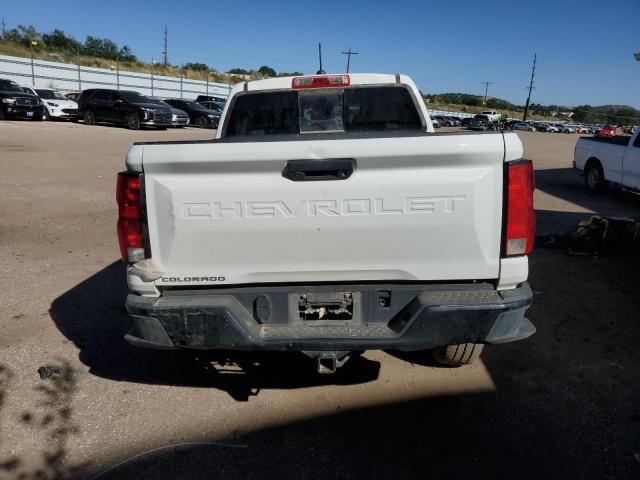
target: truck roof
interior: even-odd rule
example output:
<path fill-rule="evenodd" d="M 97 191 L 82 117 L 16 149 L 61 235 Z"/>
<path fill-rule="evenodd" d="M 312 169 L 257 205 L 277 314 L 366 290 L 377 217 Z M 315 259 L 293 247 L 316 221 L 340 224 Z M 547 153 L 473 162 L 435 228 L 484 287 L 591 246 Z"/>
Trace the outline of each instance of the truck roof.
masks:
<path fill-rule="evenodd" d="M 351 85 L 363 85 L 400 83 L 417 89 L 413 81 L 408 76 L 400 74 L 374 74 L 368 73 L 344 74 L 338 73 L 336 74 L 325 74 L 316 76 L 337 75 L 349 75 Z M 280 77 L 244 82 L 235 85 L 231 91 L 229 97 L 243 90 L 249 91 L 276 90 L 291 89 L 294 76 Z M 303 75 L 310 77 L 317 75 Z"/>

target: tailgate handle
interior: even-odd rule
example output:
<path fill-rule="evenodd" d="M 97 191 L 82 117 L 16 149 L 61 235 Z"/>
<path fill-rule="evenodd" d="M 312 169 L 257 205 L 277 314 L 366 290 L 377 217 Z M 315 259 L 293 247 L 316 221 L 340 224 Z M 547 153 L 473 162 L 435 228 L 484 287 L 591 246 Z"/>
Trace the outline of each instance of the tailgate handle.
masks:
<path fill-rule="evenodd" d="M 346 180 L 352 175 L 356 167 L 356 163 L 355 159 L 343 158 L 338 159 L 306 160 L 291 160 L 287 162 L 282 173 L 283 177 L 293 181 L 316 181 L 339 180 Z"/>

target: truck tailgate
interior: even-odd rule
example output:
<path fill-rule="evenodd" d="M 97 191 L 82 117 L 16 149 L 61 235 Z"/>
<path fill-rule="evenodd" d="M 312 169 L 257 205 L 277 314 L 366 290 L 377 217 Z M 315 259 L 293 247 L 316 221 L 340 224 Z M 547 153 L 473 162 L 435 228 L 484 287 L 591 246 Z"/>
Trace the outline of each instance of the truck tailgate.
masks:
<path fill-rule="evenodd" d="M 499 276 L 505 142 L 499 134 L 375 138 L 271 141 L 239 143 L 225 142 L 141 145 L 150 248 L 153 263 L 163 276 L 155 282 L 164 286 L 219 283 L 242 284 L 263 282 L 409 281 L 493 279 Z M 282 175 L 288 161 L 344 159 L 355 162 L 355 169 L 348 179 L 294 181 Z"/>

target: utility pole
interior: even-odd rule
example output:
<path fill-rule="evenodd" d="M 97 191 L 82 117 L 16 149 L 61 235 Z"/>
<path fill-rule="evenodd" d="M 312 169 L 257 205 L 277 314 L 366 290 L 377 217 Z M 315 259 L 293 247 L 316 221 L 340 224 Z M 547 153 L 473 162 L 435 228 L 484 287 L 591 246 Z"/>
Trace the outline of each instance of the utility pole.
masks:
<path fill-rule="evenodd" d="M 489 85 L 494 83 L 495 82 L 485 81 L 481 83 L 485 85 L 485 89 L 484 100 L 483 104 L 486 105 L 488 96 L 488 91 Z"/>
<path fill-rule="evenodd" d="M 38 45 L 38 41 L 32 40 L 30 40 L 31 67 L 32 83 L 32 84 L 35 88 L 35 79 L 34 60 L 34 54 L 33 47 Z"/>
<path fill-rule="evenodd" d="M 343 51 L 342 54 L 347 55 L 347 60 L 346 73 L 349 73 L 350 69 L 350 60 L 352 55 L 356 55 L 360 53 L 352 51 L 351 47 L 348 48 L 350 49 L 346 52 Z"/>
<path fill-rule="evenodd" d="M 527 119 L 529 108 L 531 96 L 531 93 L 534 88 L 533 86 L 534 82 L 535 73 L 537 57 L 537 54 L 534 54 L 534 57 L 532 69 L 530 84 L 528 88 L 529 91 L 527 99 L 523 116 L 523 121 L 526 121 Z"/>
<path fill-rule="evenodd" d="M 154 58 L 152 58 L 151 67 L 151 96 L 154 96 L 154 66 L 156 62 Z"/>
<path fill-rule="evenodd" d="M 322 58 L 321 43 L 318 44 L 319 62 L 319 69 L 317 72 L 317 74 L 325 74 L 325 72 L 322 67 Z"/>
<path fill-rule="evenodd" d="M 163 63 L 166 67 L 168 64 L 168 32 L 167 27 L 165 24 L 164 33 L 164 41 L 163 43 L 164 47 L 162 52 L 163 58 Z"/>
<path fill-rule="evenodd" d="M 76 58 L 78 77 L 78 90 L 81 91 L 82 91 L 81 77 L 81 69 L 79 61 L 79 50 L 80 49 L 76 48 Z"/>
<path fill-rule="evenodd" d="M 2 34 L 2 38 L 4 39 L 6 31 L 6 27 L 5 18 L 3 15 L 1 24 Z"/>

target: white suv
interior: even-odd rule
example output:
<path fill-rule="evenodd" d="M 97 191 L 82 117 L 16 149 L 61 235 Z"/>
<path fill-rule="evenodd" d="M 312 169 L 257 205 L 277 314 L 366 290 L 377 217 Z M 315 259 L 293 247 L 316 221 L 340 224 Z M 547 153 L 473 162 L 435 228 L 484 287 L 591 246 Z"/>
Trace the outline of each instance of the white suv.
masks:
<path fill-rule="evenodd" d="M 39 97 L 45 107 L 44 114 L 44 120 L 51 120 L 52 118 L 61 119 L 78 119 L 78 106 L 76 102 L 68 98 L 60 92 L 56 90 L 47 88 L 43 89 L 35 89 L 31 87 L 23 87 L 23 89 L 30 93 Z"/>

